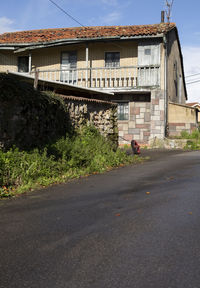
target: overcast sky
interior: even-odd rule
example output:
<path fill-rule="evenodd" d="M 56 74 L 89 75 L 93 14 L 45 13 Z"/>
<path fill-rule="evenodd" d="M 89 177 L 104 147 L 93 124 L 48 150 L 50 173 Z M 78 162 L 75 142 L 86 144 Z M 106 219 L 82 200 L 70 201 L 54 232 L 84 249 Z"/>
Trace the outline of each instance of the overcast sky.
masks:
<path fill-rule="evenodd" d="M 82 24 L 86 26 L 111 25 L 126 25 L 149 24 L 159 23 L 161 10 L 165 7 L 165 0 L 139 0 L 141 1 L 132 0 L 52 0 L 55 2 L 75 18 Z M 67 27 L 80 26 L 59 10 L 48 0 L 7 0 L 1 1 L 0 18 L 0 33 L 11 31 L 20 30 L 41 29 L 48 28 Z M 199 15 L 200 7 L 200 0 L 194 0 L 189 1 L 183 0 L 174 0 L 171 21 L 176 23 L 179 33 L 184 58 L 185 72 L 186 76 L 193 74 L 200 73 L 200 19 Z M 196 101 L 200 101 L 200 82 L 198 82 L 187 86 L 189 99 L 190 102 Z M 191 82 L 200 79 L 200 75 L 187 78 L 185 79 Z"/>

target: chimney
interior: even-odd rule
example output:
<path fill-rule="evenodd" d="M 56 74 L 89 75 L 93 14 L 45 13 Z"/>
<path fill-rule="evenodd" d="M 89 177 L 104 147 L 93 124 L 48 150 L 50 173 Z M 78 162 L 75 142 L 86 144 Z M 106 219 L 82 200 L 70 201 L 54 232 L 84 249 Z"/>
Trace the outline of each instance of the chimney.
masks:
<path fill-rule="evenodd" d="M 165 11 L 161 11 L 161 23 L 165 23 Z"/>

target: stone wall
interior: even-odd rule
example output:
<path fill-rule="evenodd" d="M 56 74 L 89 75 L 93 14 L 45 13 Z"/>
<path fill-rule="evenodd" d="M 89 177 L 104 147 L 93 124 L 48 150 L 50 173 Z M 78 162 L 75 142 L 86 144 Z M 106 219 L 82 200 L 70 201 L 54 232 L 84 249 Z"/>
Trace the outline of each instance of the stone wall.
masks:
<path fill-rule="evenodd" d="M 153 90 L 151 93 L 151 122 L 150 139 L 154 138 L 163 139 L 165 136 L 165 110 L 164 95 L 164 91 L 160 90 Z"/>
<path fill-rule="evenodd" d="M 8 148 L 14 145 L 22 149 L 30 149 L 36 147 L 40 147 L 45 144 L 57 139 L 66 134 L 69 129 L 69 123 L 65 106 L 61 99 L 34 90 L 32 86 L 27 83 L 21 82 L 14 78 L 0 73 L 0 147 Z"/>
<path fill-rule="evenodd" d="M 74 128 L 78 128 L 84 125 L 92 124 L 99 130 L 101 134 L 112 141 L 115 146 L 119 145 L 118 144 L 118 139 L 117 116 L 117 105 L 113 103 L 105 101 L 93 99 L 81 98 L 83 97 L 65 96 L 63 95 L 62 97 L 66 105 L 67 109 L 69 115 L 70 123 Z"/>
<path fill-rule="evenodd" d="M 155 137 L 162 139 L 164 136 L 165 130 L 164 125 L 164 92 L 160 90 L 152 90 L 151 93 L 147 94 L 121 95 L 118 97 L 118 101 L 127 102 L 129 103 L 129 120 L 118 121 L 119 134 L 119 138 L 120 144 L 130 144 L 131 140 L 135 140 L 139 142 L 139 144 L 149 144 L 149 141 Z"/>
<path fill-rule="evenodd" d="M 180 136 L 182 131 L 186 131 L 190 133 L 198 127 L 197 110 L 194 108 L 184 105 L 174 103 L 170 102 L 168 108 L 168 136 Z"/>
<path fill-rule="evenodd" d="M 117 105 L 113 103 L 105 101 L 84 98 L 72 96 L 65 96 L 61 98 L 57 95 L 55 95 L 50 92 L 44 93 L 34 90 L 30 84 L 20 81 L 15 77 L 4 74 L 0 74 L 0 146 L 6 149 L 14 145 L 22 149 L 31 149 L 35 147 L 40 147 L 50 142 L 54 141 L 68 133 L 73 133 L 74 129 L 89 123 L 94 125 L 100 132 L 104 136 L 111 140 L 116 148 L 118 144 L 117 113 Z"/>

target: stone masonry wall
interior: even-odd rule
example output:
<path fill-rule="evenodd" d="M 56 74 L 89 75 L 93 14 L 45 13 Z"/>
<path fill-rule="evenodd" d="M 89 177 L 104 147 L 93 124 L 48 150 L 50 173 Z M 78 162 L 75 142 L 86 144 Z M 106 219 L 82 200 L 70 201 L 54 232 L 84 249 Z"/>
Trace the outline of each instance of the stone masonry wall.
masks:
<path fill-rule="evenodd" d="M 14 78 L 0 73 L 0 147 L 7 149 L 14 145 L 21 149 L 30 149 L 36 147 L 40 147 L 65 135 L 69 128 L 68 125 L 68 120 L 66 108 L 62 101 L 58 98 L 46 93 L 40 93 L 39 91 L 35 91 L 32 86 L 27 83 L 21 82 Z"/>
<path fill-rule="evenodd" d="M 71 96 L 62 96 L 63 99 L 66 105 L 70 120 L 71 125 L 75 128 L 77 128 L 87 124 L 91 124 L 95 126 L 100 132 L 104 136 L 112 141 L 115 146 L 119 145 L 118 144 L 118 140 L 117 117 L 117 105 L 113 103 L 105 101 L 84 98 Z"/>
<path fill-rule="evenodd" d="M 120 144 L 130 144 L 131 140 L 135 140 L 139 142 L 139 144 L 149 144 L 151 140 L 155 138 L 162 139 L 164 138 L 165 131 L 164 124 L 164 92 L 160 90 L 152 90 L 150 95 L 130 95 L 129 98 L 124 95 L 123 99 L 119 99 L 122 101 L 129 101 L 129 120 L 125 121 L 118 121 L 119 134 L 119 138 Z"/>
<path fill-rule="evenodd" d="M 165 117 L 165 113 L 164 95 L 164 91 L 160 90 L 153 90 L 151 93 L 151 123 L 150 136 L 150 140 L 154 138 L 163 139 L 165 135 L 165 120 L 164 122 Z"/>
<path fill-rule="evenodd" d="M 135 140 L 139 142 L 140 143 L 147 143 L 150 135 L 150 103 L 146 102 L 129 102 L 129 106 L 130 116 L 129 121 L 119 121 L 118 125 L 119 133 L 119 138 L 120 144 L 130 144 L 131 140 Z"/>

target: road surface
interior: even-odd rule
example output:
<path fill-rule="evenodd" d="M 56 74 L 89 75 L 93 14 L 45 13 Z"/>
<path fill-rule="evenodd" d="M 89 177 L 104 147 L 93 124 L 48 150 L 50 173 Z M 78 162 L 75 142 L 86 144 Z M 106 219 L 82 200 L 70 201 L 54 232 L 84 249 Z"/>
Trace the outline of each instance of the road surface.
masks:
<path fill-rule="evenodd" d="M 54 186 L 12 200 L 0 201 L 0 287 L 7 288 L 97 288 L 195 288 L 200 288 L 200 152 L 195 151 L 162 155 L 154 161 L 150 161 L 140 165 L 120 168 L 101 175 L 96 175 L 81 179 L 65 184 Z"/>

